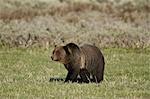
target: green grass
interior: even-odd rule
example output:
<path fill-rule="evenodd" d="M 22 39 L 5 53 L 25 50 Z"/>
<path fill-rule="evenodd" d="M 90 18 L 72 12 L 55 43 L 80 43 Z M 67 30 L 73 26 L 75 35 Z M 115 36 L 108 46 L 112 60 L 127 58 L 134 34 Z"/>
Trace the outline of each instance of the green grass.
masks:
<path fill-rule="evenodd" d="M 60 81 L 49 82 L 50 77 L 55 78 L 65 78 L 67 72 L 62 64 L 57 63 L 50 60 L 50 56 L 51 50 L 33 49 L 18 49 L 14 48 L 10 49 L 6 48 L 0 48 L 0 97 L 5 99 L 6 98 L 17 98 L 22 99 L 30 98 L 34 98 L 65 99 L 96 99 L 105 98 L 109 99 L 114 98 L 114 99 L 119 98 L 142 99 L 146 99 L 150 98 L 150 51 L 142 50 L 120 49 L 104 49 L 102 50 L 105 56 L 106 63 L 105 74 L 105 78 L 103 82 L 99 85 L 92 83 L 88 84 L 68 83 L 64 83 Z"/>

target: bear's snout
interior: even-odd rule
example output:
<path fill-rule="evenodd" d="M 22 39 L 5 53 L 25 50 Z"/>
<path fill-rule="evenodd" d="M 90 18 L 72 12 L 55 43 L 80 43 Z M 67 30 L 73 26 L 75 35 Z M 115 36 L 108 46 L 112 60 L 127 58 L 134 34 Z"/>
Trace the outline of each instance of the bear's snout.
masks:
<path fill-rule="evenodd" d="M 51 59 L 54 61 L 59 61 L 55 56 L 51 56 Z"/>

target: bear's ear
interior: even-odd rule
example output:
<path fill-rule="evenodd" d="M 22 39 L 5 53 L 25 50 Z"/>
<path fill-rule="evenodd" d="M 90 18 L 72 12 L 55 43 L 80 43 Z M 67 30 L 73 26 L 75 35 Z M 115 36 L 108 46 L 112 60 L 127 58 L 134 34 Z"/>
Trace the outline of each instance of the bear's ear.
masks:
<path fill-rule="evenodd" d="M 79 49 L 78 45 L 77 45 L 74 43 L 67 43 L 69 44 L 65 45 L 71 49 Z"/>
<path fill-rule="evenodd" d="M 66 46 L 63 46 L 64 51 L 65 49 L 66 54 L 70 55 L 72 52 L 70 48 Z"/>
<path fill-rule="evenodd" d="M 64 48 L 67 54 L 69 54 L 73 55 L 78 52 L 80 51 L 79 47 L 77 47 L 79 46 L 74 43 L 69 43 L 65 46 L 64 47 Z"/>

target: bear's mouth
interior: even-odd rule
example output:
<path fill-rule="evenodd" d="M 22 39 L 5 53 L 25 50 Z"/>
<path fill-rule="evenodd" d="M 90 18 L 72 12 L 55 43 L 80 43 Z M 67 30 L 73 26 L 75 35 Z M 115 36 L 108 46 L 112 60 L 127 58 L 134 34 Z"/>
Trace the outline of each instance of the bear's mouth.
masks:
<path fill-rule="evenodd" d="M 53 59 L 53 61 L 60 61 L 57 59 Z"/>
<path fill-rule="evenodd" d="M 51 56 L 51 59 L 54 61 L 58 61 L 58 59 L 56 59 Z"/>

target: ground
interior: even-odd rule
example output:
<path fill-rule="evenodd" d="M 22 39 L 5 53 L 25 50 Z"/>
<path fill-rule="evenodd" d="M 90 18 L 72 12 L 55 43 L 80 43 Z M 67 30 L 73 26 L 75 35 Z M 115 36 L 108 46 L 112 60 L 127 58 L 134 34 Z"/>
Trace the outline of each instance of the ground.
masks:
<path fill-rule="evenodd" d="M 112 98 L 123 98 L 138 99 L 136 98 L 143 99 L 148 99 L 150 96 L 150 77 L 149 79 L 150 71 L 150 62 L 149 64 L 150 59 L 149 50 L 143 51 L 144 50 L 121 49 L 115 49 L 117 48 L 109 49 L 102 49 L 105 57 L 106 64 L 104 81 L 99 84 L 89 83 L 91 84 L 68 83 L 65 84 L 63 81 L 53 81 L 49 82 L 49 78 L 59 78 L 64 79 L 67 73 L 67 72 L 62 64 L 51 61 L 49 52 L 52 50 L 32 49 L 14 49 L 2 48 L 0 52 L 1 53 L 0 58 L 0 84 L 1 82 L 0 89 L 0 94 L 1 98 L 7 98 L 5 97 L 14 98 L 56 98 L 60 99 L 65 98 L 69 99 L 72 98 L 84 99 L 87 98 L 89 99 L 94 98 L 94 99 L 105 98 L 109 99 Z"/>

